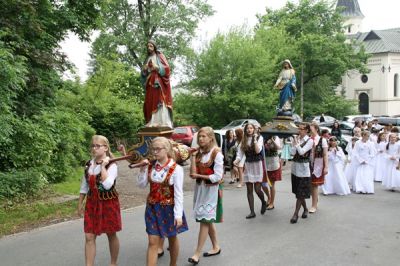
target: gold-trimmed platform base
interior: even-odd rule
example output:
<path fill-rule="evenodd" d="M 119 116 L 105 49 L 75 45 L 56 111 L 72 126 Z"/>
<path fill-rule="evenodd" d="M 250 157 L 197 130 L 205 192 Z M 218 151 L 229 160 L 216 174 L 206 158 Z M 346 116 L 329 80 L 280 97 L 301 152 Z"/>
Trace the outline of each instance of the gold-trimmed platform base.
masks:
<path fill-rule="evenodd" d="M 272 119 L 274 120 L 271 122 L 266 123 L 265 125 L 261 127 L 261 134 L 267 137 L 276 135 L 280 137 L 287 137 L 298 134 L 298 129 L 293 120 L 292 117 L 286 116 L 278 116 Z"/>

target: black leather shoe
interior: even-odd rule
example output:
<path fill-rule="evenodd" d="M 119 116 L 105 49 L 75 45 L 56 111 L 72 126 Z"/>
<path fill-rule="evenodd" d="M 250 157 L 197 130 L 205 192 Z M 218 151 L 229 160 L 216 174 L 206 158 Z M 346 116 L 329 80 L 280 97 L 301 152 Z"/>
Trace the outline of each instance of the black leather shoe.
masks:
<path fill-rule="evenodd" d="M 164 255 L 164 251 L 160 252 L 162 253 L 158 253 L 158 258 L 162 257 Z"/>
<path fill-rule="evenodd" d="M 251 219 L 256 217 L 256 214 L 255 213 L 251 213 L 245 217 L 247 218 L 245 219 Z"/>
<path fill-rule="evenodd" d="M 304 219 L 308 217 L 308 210 L 304 210 L 305 211 L 301 214 L 303 215 L 300 217 Z"/>
<path fill-rule="evenodd" d="M 297 223 L 298 217 L 299 216 L 294 216 L 290 219 L 290 223 L 293 224 Z"/>
<path fill-rule="evenodd" d="M 197 261 L 192 258 L 188 258 L 188 262 L 194 264 L 192 265 L 197 265 L 199 263 L 200 259 L 197 260 Z"/>
<path fill-rule="evenodd" d="M 219 251 L 215 253 L 211 253 L 207 252 L 203 253 L 204 258 L 205 257 L 208 257 L 218 255 L 221 253 L 221 249 L 219 249 Z"/>
<path fill-rule="evenodd" d="M 267 207 L 267 203 L 265 201 L 262 203 L 261 212 L 259 212 L 263 215 L 266 211 Z"/>

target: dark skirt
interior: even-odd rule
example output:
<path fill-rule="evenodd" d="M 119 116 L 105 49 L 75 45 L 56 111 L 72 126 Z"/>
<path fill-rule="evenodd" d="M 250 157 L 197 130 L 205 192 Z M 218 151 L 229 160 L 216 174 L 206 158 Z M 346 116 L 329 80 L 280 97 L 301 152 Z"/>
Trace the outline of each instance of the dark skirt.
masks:
<path fill-rule="evenodd" d="M 296 196 L 296 198 L 310 198 L 311 190 L 311 178 L 309 177 L 298 177 L 292 174 L 291 176 L 292 186 L 292 194 L 293 192 Z"/>
<path fill-rule="evenodd" d="M 175 220 L 174 213 L 174 205 L 161 205 L 158 203 L 154 204 L 147 204 L 145 212 L 145 216 L 146 230 L 147 234 L 152 235 L 157 235 L 163 238 L 166 237 L 166 238 L 175 236 L 180 233 L 184 232 L 188 230 L 188 225 L 185 216 L 184 211 L 182 218 L 182 226 L 177 228 L 174 224 Z"/>

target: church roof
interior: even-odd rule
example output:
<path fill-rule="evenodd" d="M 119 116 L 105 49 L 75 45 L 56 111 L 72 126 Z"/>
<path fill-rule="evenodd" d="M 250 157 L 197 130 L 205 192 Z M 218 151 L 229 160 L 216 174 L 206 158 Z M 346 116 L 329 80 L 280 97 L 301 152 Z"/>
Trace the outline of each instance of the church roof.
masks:
<path fill-rule="evenodd" d="M 341 7 L 345 9 L 340 13 L 344 16 L 347 17 L 360 17 L 364 18 L 364 16 L 361 11 L 359 4 L 357 0 L 338 0 L 336 7 L 336 8 Z"/>
<path fill-rule="evenodd" d="M 349 36 L 349 38 L 358 40 L 362 42 L 365 48 L 367 53 L 373 54 L 380 53 L 390 53 L 388 52 L 396 53 L 400 53 L 400 28 L 393 28 L 395 29 L 377 30 L 373 30 L 369 32 L 359 33 Z"/>

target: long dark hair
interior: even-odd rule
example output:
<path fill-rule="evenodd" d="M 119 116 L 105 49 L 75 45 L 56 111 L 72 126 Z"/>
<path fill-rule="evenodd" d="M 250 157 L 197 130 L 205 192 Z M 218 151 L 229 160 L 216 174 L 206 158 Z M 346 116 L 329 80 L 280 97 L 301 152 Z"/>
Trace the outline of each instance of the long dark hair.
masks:
<path fill-rule="evenodd" d="M 255 149 L 255 145 L 253 140 L 254 140 L 256 133 L 257 128 L 256 127 L 254 124 L 249 123 L 245 126 L 244 130 L 244 134 L 243 139 L 241 143 L 241 149 L 244 153 L 245 152 L 251 149 Z M 247 130 L 249 126 L 251 126 L 254 128 L 253 135 L 248 137 Z M 249 137 L 252 137 L 252 142 L 251 140 L 250 146 L 247 144 Z"/>
<path fill-rule="evenodd" d="M 387 133 L 382 132 L 378 134 L 377 143 L 380 143 L 381 141 L 381 136 Z"/>
<path fill-rule="evenodd" d="M 229 140 L 230 133 L 234 131 L 232 130 L 227 130 L 225 134 L 225 138 L 227 142 L 235 140 L 234 139 L 234 134 L 231 140 Z"/>
<path fill-rule="evenodd" d="M 237 142 L 240 143 L 243 139 L 243 137 L 244 133 L 242 128 L 237 128 L 236 130 L 235 128 L 235 133 Z"/>

